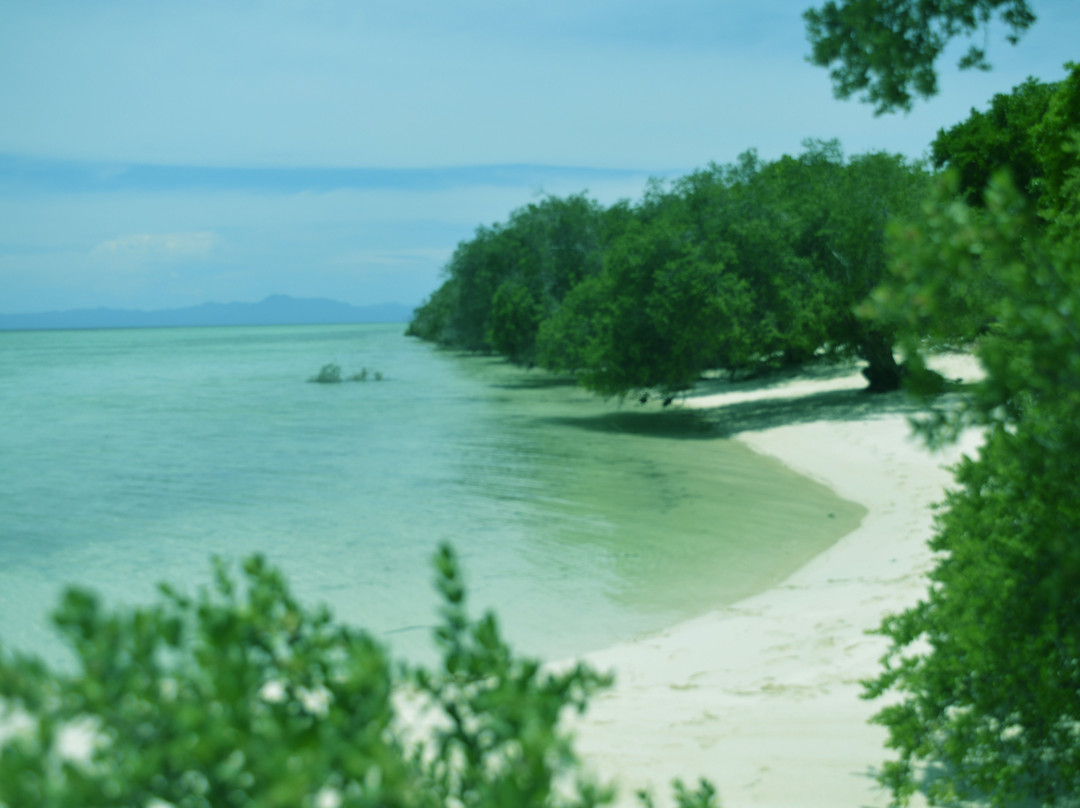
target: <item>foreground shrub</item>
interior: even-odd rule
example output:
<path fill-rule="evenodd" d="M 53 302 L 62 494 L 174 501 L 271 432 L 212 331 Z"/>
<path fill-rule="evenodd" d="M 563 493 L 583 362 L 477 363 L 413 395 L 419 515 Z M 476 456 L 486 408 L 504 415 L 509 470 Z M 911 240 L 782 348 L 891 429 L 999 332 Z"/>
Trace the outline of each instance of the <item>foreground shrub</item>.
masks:
<path fill-rule="evenodd" d="M 1038 217 L 1006 176 L 996 177 L 986 192 L 984 209 L 976 210 L 954 200 L 947 185 L 919 228 L 897 231 L 896 281 L 876 298 L 879 315 L 926 325 L 919 331 L 941 338 L 954 337 L 964 308 L 951 299 L 961 292 L 979 301 L 990 325 L 974 347 L 986 376 L 962 397 L 933 412 L 922 430 L 935 441 L 948 440 L 970 423 L 984 428 L 987 438 L 977 458 L 965 458 L 956 469 L 957 488 L 949 493 L 930 546 L 938 555 L 923 602 L 884 621 L 880 631 L 892 641 L 880 675 L 867 683 L 866 695 L 888 700 L 874 720 L 889 730 L 889 744 L 899 755 L 883 767 L 882 778 L 900 804 L 921 790 L 933 805 L 965 804 L 1075 806 L 1080 789 L 1080 502 L 1080 237 L 1080 170 L 1074 169 L 1060 208 Z M 908 338 L 915 382 L 926 372 L 915 337 Z"/>
<path fill-rule="evenodd" d="M 69 588 L 54 619 L 77 661 L 72 671 L 53 671 L 36 659 L 0 651 L 0 806 L 66 808 L 98 806 L 176 807 L 345 808 L 352 806 L 596 806 L 610 801 L 611 793 L 582 774 L 569 737 L 558 727 L 565 710 L 583 710 L 590 696 L 610 681 L 582 664 L 559 673 L 545 672 L 537 661 L 517 656 L 501 638 L 494 616 L 469 620 L 458 564 L 445 546 L 436 556 L 437 584 L 443 603 L 436 639 L 442 662 L 432 669 L 395 665 L 384 648 L 368 632 L 335 622 L 326 608 L 310 609 L 294 600 L 283 576 L 258 556 L 245 561 L 239 582 L 217 561 L 212 584 L 193 598 L 163 584 L 157 604 L 107 611 L 92 593 Z M 713 806 L 712 791 L 704 786 L 695 793 L 678 786 L 676 801 L 686 808 Z"/>

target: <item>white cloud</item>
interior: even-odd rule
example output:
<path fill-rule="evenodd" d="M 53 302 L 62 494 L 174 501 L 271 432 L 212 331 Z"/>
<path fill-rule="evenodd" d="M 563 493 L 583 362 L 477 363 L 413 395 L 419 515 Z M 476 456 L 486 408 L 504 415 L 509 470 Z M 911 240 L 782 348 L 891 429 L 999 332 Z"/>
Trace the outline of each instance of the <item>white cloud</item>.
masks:
<path fill-rule="evenodd" d="M 93 250 L 94 255 L 136 257 L 145 258 L 158 257 L 187 259 L 205 257 L 215 250 L 221 242 L 220 236 L 208 231 L 168 234 L 138 234 L 121 236 L 98 244 Z"/>

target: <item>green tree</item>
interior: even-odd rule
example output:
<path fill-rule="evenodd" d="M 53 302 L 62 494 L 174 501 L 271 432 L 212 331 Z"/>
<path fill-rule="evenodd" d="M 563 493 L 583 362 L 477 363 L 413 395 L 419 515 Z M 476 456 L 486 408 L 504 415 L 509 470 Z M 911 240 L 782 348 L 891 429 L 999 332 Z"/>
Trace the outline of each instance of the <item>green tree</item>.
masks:
<path fill-rule="evenodd" d="M 447 281 L 415 315 L 408 333 L 469 350 L 495 350 L 515 362 L 575 374 L 587 387 L 611 396 L 656 388 L 667 396 L 693 385 L 705 369 L 800 363 L 824 350 L 864 358 L 871 390 L 896 390 L 902 374 L 892 354 L 892 333 L 854 317 L 853 309 L 881 279 L 885 267 L 884 230 L 888 219 L 913 213 L 928 177 L 921 167 L 896 156 L 869 153 L 846 161 L 837 142 L 807 142 L 804 154 L 768 163 L 747 151 L 733 165 L 711 165 L 666 185 L 653 182 L 638 204 L 620 203 L 605 210 L 582 196 L 550 198 L 514 211 L 508 222 L 478 229 L 474 240 L 460 244 L 447 268 Z"/>
<path fill-rule="evenodd" d="M 445 280 L 438 290 L 416 311 L 406 333 L 467 351 L 496 351 L 521 364 L 532 365 L 536 358 L 536 339 L 541 321 L 552 313 L 575 285 L 600 271 L 606 239 L 622 219 L 618 205 L 607 211 L 581 193 L 565 198 L 551 196 L 513 211 L 506 222 L 478 228 L 473 238 L 459 244 L 444 270 Z"/>
<path fill-rule="evenodd" d="M 561 310 L 541 327 L 540 361 L 551 370 L 574 372 L 586 387 L 605 395 L 623 395 L 636 390 L 657 389 L 667 397 L 696 383 L 703 368 L 713 366 L 723 355 L 740 350 L 738 327 L 725 327 L 748 293 L 736 276 L 726 272 L 722 260 L 704 260 L 699 246 L 683 238 L 682 230 L 663 217 L 648 224 L 639 222 L 626 231 L 607 253 L 603 274 L 575 288 L 565 300 Z"/>
<path fill-rule="evenodd" d="M 599 274 L 602 263 L 609 219 L 600 206 L 582 194 L 565 198 L 551 197 L 513 212 L 505 228 L 506 245 L 512 250 L 511 267 L 504 282 L 496 291 L 492 301 L 490 341 L 495 350 L 516 363 L 530 365 L 536 362 L 536 341 L 541 321 L 552 313 L 571 290 L 584 279 Z"/>
<path fill-rule="evenodd" d="M 938 91 L 935 63 L 948 43 L 957 36 L 972 34 L 998 16 L 1010 31 L 1008 39 L 1013 45 L 1036 20 L 1026 0 L 947 0 L 943 2 L 925 2 L 921 0 L 829 0 L 822 6 L 803 13 L 812 47 L 810 59 L 816 65 L 830 68 L 836 94 L 843 99 L 862 92 L 862 99 L 873 104 L 877 113 L 911 109 L 914 94 L 927 99 Z M 973 44 L 959 63 L 961 68 L 989 69 L 985 51 Z"/>
<path fill-rule="evenodd" d="M 1077 134 L 1080 130 L 1080 63 L 1065 64 L 1069 74 L 1057 87 L 1045 115 L 1035 128 L 1035 136 L 1041 167 L 1042 194 L 1040 198 L 1043 216 L 1056 225 L 1056 238 L 1068 238 L 1076 224 L 1077 211 L 1076 173 L 1080 151 L 1077 141 Z"/>
<path fill-rule="evenodd" d="M 446 277 L 443 283 L 414 312 L 405 334 L 448 347 L 452 341 L 450 325 L 457 299 L 457 281 L 452 277 Z"/>
<path fill-rule="evenodd" d="M 866 359 L 870 390 L 897 389 L 902 373 L 893 356 L 893 334 L 888 328 L 856 318 L 854 308 L 882 280 L 886 267 L 884 230 L 891 218 L 912 215 L 926 190 L 928 177 L 922 168 L 894 155 L 868 154 L 845 160 L 837 142 L 809 142 L 804 154 L 765 164 L 749 151 L 731 166 L 714 165 L 676 180 L 670 188 L 654 184 L 640 203 L 630 209 L 631 221 L 608 244 L 599 276 L 575 289 L 540 327 L 540 362 L 547 368 L 575 373 L 585 386 L 611 396 L 656 388 L 667 396 L 694 385 L 704 370 L 720 367 L 731 369 L 804 362 L 823 349 Z"/>
<path fill-rule="evenodd" d="M 875 719 L 886 727 L 899 759 L 887 763 L 882 776 L 900 804 L 921 788 L 933 804 L 978 801 L 1000 806 L 1018 804 L 1073 805 L 1080 790 L 1080 641 L 1080 432 L 1076 417 L 1080 400 L 1080 171 L 1077 161 L 1080 70 L 1072 65 L 1070 77 L 1056 89 L 1041 120 L 1032 129 L 1035 174 L 1043 184 L 1036 201 L 1018 190 L 1008 171 L 992 175 L 979 208 L 959 198 L 959 175 L 948 176 L 915 225 L 895 228 L 891 236 L 894 278 L 874 295 L 871 309 L 878 321 L 900 330 L 917 388 L 941 387 L 925 369 L 926 340 L 971 337 L 986 379 L 931 413 L 921 430 L 934 441 L 948 440 L 968 423 L 984 427 L 987 439 L 977 459 L 965 459 L 955 471 L 960 488 L 948 495 L 931 545 L 939 554 L 925 600 L 885 621 L 880 631 L 892 640 L 881 675 L 866 684 L 868 698 L 890 697 Z M 834 16 L 831 35 L 851 41 L 839 58 L 876 47 L 880 32 Z M 917 40 L 897 42 L 896 76 L 882 61 L 883 87 L 908 85 L 911 61 L 925 51 Z M 897 0 L 898 15 L 942 6 Z M 871 99 L 902 106 L 905 96 L 881 92 Z M 854 55 L 844 69 L 857 76 L 866 64 Z M 947 7 L 971 13 L 982 5 L 971 0 Z"/>
<path fill-rule="evenodd" d="M 842 165 L 825 181 L 811 184 L 809 188 L 822 212 L 804 236 L 813 246 L 814 259 L 825 284 L 828 312 L 825 322 L 826 336 L 834 350 L 842 354 L 854 354 L 868 363 L 864 373 L 872 391 L 890 391 L 900 388 L 904 372 L 894 357 L 895 331 L 885 323 L 867 321 L 856 316 L 856 308 L 886 276 L 887 262 L 885 234 L 889 222 L 905 220 L 915 214 L 928 188 L 928 175 L 917 165 L 912 165 L 902 157 L 879 152 L 855 156 Z"/>
<path fill-rule="evenodd" d="M 957 202 L 948 189 L 923 225 L 897 235 L 896 283 L 876 296 L 878 316 L 908 323 L 908 350 L 922 367 L 919 334 L 950 335 L 957 327 L 937 290 L 947 277 L 967 289 L 974 274 L 993 274 L 1001 294 L 980 298 L 994 325 L 975 349 L 987 375 L 964 399 L 932 414 L 922 429 L 934 440 L 944 440 L 972 422 L 988 430 L 978 460 L 965 459 L 955 472 L 960 489 L 948 495 L 931 547 L 940 554 L 926 599 L 914 608 L 886 620 L 881 631 L 893 640 L 881 675 L 866 687 L 869 698 L 896 691 L 903 699 L 881 711 L 875 720 L 887 727 L 900 759 L 886 764 L 883 778 L 901 802 L 919 787 L 924 766 L 944 763 L 944 775 L 924 785 L 934 805 L 961 799 L 985 799 L 1002 806 L 1033 798 L 1045 805 L 1068 804 L 1080 790 L 1080 552 L 1080 430 L 1080 254 L 1074 218 L 1071 236 L 1055 239 L 1004 174 L 990 184 L 983 213 Z"/>
<path fill-rule="evenodd" d="M 752 150 L 728 166 L 713 165 L 707 170 L 693 173 L 675 183 L 673 194 L 685 211 L 692 238 L 717 255 L 724 254 L 730 270 L 740 281 L 747 293 L 739 300 L 733 300 L 723 327 L 739 331 L 738 351 L 729 350 L 717 358 L 720 365 L 735 369 L 755 363 L 792 364 L 808 360 L 826 339 L 825 326 L 830 309 L 823 295 L 824 287 L 809 257 L 800 250 L 805 211 L 813 206 L 793 203 L 811 193 L 804 175 L 796 179 L 793 172 L 776 171 L 776 163 L 763 163 Z"/>
<path fill-rule="evenodd" d="M 532 364 L 535 354 L 535 340 L 543 315 L 542 309 L 529 287 L 521 278 L 515 278 L 502 283 L 496 291 L 492 301 L 491 343 L 496 351 L 517 364 Z"/>
<path fill-rule="evenodd" d="M 1030 78 L 1009 93 L 995 95 L 985 113 L 973 109 L 966 120 L 947 129 L 941 129 L 932 144 L 932 160 L 936 168 L 949 167 L 958 173 L 961 191 L 969 204 L 981 204 L 983 194 L 993 173 L 1007 167 L 1018 188 L 1032 197 L 1039 196 L 1042 174 L 1041 148 L 1036 140 L 1036 128 L 1046 114 L 1057 85 Z"/>
<path fill-rule="evenodd" d="M 514 256 L 512 250 L 512 238 L 503 226 L 497 224 L 490 227 L 479 227 L 471 240 L 460 243 L 451 258 L 447 272 L 454 285 L 442 342 L 469 351 L 487 351 L 492 348 L 490 343 L 492 303 L 496 290 L 514 272 Z"/>

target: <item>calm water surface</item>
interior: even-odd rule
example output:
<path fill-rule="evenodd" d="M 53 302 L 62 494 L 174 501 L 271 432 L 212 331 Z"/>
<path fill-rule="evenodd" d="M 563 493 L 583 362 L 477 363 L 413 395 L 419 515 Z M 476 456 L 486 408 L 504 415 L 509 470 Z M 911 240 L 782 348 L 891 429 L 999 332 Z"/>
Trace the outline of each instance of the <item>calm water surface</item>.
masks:
<path fill-rule="evenodd" d="M 65 583 L 92 586 L 112 602 L 148 600 L 163 578 L 190 589 L 207 580 L 211 555 L 235 559 L 259 551 L 283 568 L 303 599 L 326 602 L 345 620 L 365 625 L 406 656 L 425 657 L 435 607 L 430 559 L 438 543 L 451 540 L 462 557 L 475 609 L 494 607 L 515 647 L 555 659 L 634 637 L 752 593 L 782 578 L 858 523 L 863 510 L 734 442 L 717 439 L 689 412 L 644 413 L 635 405 L 600 401 L 564 383 L 490 359 L 450 354 L 401 336 L 402 325 L 0 333 L 0 636 L 6 644 L 61 658 L 46 617 Z M 308 384 L 305 380 L 331 361 L 350 374 L 369 368 L 369 381 L 336 385 Z"/>

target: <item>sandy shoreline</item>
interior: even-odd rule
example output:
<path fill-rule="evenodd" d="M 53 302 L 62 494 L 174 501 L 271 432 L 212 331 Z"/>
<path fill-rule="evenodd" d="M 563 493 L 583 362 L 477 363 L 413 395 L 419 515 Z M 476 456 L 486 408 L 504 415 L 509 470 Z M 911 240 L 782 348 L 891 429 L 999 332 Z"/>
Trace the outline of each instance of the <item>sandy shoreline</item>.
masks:
<path fill-rule="evenodd" d="M 660 805 L 668 805 L 670 780 L 677 777 L 694 784 L 701 775 L 714 781 L 724 808 L 747 806 L 886 806 L 890 799 L 874 780 L 874 771 L 886 757 L 884 729 L 866 724 L 878 706 L 861 700 L 859 680 L 876 674 L 885 641 L 867 634 L 885 615 L 915 603 L 925 591 L 925 573 L 933 562 L 926 544 L 932 529 L 932 505 L 940 501 L 952 478 L 944 467 L 977 450 L 979 435 L 969 433 L 959 445 L 933 455 L 912 436 L 905 414 L 887 411 L 860 417 L 811 420 L 736 433 L 742 442 L 829 486 L 841 496 L 864 505 L 869 510 L 860 527 L 771 590 L 643 639 L 586 655 L 595 667 L 616 672 L 616 688 L 594 699 L 586 716 L 575 724 L 579 750 L 591 769 L 620 786 L 620 804 L 631 805 L 636 788 L 651 787 Z M 821 380 L 799 379 L 764 389 L 737 390 L 688 400 L 686 406 L 717 407 L 743 402 L 796 398 L 865 386 L 858 373 Z M 974 377 L 978 367 L 967 357 L 948 357 L 940 369 L 951 377 Z"/>

